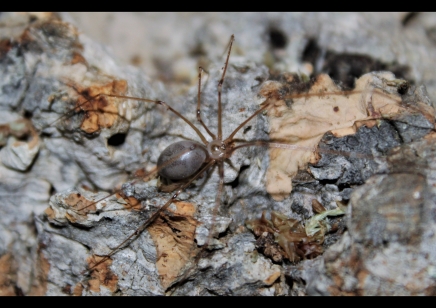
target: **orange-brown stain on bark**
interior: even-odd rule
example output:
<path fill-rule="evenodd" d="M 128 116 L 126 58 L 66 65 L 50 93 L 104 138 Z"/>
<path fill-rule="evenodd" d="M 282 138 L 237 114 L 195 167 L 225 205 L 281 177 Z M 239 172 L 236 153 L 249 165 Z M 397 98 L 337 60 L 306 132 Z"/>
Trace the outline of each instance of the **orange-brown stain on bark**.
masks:
<path fill-rule="evenodd" d="M 110 269 L 112 262 L 111 258 L 101 263 L 91 270 L 90 274 L 91 278 L 88 281 L 89 289 L 94 292 L 101 292 L 100 288 L 103 286 L 110 290 L 112 292 L 116 292 L 118 283 L 118 278 Z M 88 265 L 90 269 L 91 268 L 104 257 L 94 255 L 87 258 Z M 76 285 L 74 292 L 76 295 L 81 291 L 80 287 Z"/>
<path fill-rule="evenodd" d="M 183 271 L 188 263 L 198 251 L 198 249 L 194 240 L 196 227 L 199 223 L 193 217 L 196 208 L 194 204 L 187 202 L 176 201 L 174 204 L 176 208 L 170 215 L 162 214 L 148 229 L 151 236 L 157 247 L 157 261 L 156 265 L 159 273 L 162 285 L 165 289 L 172 285 L 178 278 L 183 277 Z"/>

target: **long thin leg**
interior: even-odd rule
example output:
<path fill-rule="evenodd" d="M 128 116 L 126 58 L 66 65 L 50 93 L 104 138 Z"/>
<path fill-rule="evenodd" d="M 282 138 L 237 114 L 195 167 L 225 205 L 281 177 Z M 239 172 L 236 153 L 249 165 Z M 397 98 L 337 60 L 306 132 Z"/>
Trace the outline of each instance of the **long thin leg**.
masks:
<path fill-rule="evenodd" d="M 197 104 L 197 108 L 196 113 L 197 119 L 201 124 L 207 132 L 212 138 L 214 141 L 216 138 L 216 137 L 208 128 L 203 121 L 201 117 L 201 112 L 200 108 L 201 104 L 201 76 L 203 71 L 203 67 L 199 67 L 198 82 L 198 89 Z"/>
<path fill-rule="evenodd" d="M 219 182 L 217 192 L 215 200 L 215 205 L 213 209 L 211 225 L 209 227 L 209 234 L 205 244 L 203 246 L 202 251 L 203 251 L 208 248 L 213 236 L 213 231 L 215 223 L 215 217 L 217 216 L 217 212 L 219 207 L 221 203 L 222 195 L 224 184 L 224 161 L 220 160 L 216 162 L 218 163 Z M 185 281 L 186 277 L 188 277 L 192 269 L 192 268 L 189 270 L 185 271 L 185 272 L 182 277 L 179 281 L 179 283 Z M 193 264 L 198 264 L 198 262 L 202 255 L 200 251 L 196 256 L 193 262 Z"/>
<path fill-rule="evenodd" d="M 176 199 L 181 192 L 182 192 L 195 180 L 205 171 L 212 166 L 216 162 L 213 160 L 206 165 L 192 178 L 179 189 L 164 205 L 160 208 L 146 221 L 140 226 L 128 237 L 108 254 L 95 264 L 85 272 L 89 272 L 95 268 L 100 264 L 107 260 L 125 246 L 129 244 L 134 240 L 153 222 L 154 222 L 161 212 L 165 211 Z"/>
<path fill-rule="evenodd" d="M 222 76 L 218 84 L 218 140 L 222 140 L 222 106 L 221 99 L 222 91 L 222 87 L 224 80 L 225 75 L 228 65 L 230 55 L 232 47 L 232 45 L 234 41 L 234 35 L 232 35 L 231 38 L 227 55 L 226 61 L 223 70 Z"/>
<path fill-rule="evenodd" d="M 220 207 L 222 198 L 222 194 L 224 185 L 224 164 L 223 160 L 219 160 L 218 163 L 219 182 L 216 196 L 215 201 L 215 205 L 213 209 L 212 218 L 209 235 L 208 239 L 205 245 L 206 249 L 209 244 L 209 243 L 212 238 L 213 234 L 213 230 L 215 223 L 215 217 L 217 216 L 218 208 Z"/>
<path fill-rule="evenodd" d="M 379 91 L 372 93 L 375 89 L 368 86 L 362 91 L 361 90 L 357 91 L 340 91 L 334 92 L 312 93 L 290 94 L 285 96 L 280 99 L 291 99 L 304 98 L 326 96 L 347 96 L 355 94 L 361 94 L 363 100 L 367 94 L 371 93 L 371 95 L 379 95 L 379 96 L 395 100 L 388 94 L 383 93 Z M 233 140 L 234 137 L 238 131 L 242 128 L 250 121 L 255 117 L 265 110 L 275 101 L 271 99 L 271 102 L 265 104 L 253 114 L 243 122 L 226 138 L 225 143 Z M 401 99 L 396 102 L 401 104 Z"/>
<path fill-rule="evenodd" d="M 250 121 L 262 112 L 269 107 L 269 104 L 264 104 L 264 105 L 249 117 L 243 122 L 229 135 L 224 142 L 225 143 L 226 143 L 232 140 L 236 133 Z"/>
<path fill-rule="evenodd" d="M 242 128 L 250 121 L 255 117 L 265 110 L 271 105 L 274 100 L 272 100 L 268 103 L 266 103 L 259 109 L 244 121 L 226 138 L 225 143 L 231 141 L 239 130 Z M 305 93 L 303 94 L 289 95 L 289 98 L 298 98 L 307 97 L 318 96 L 321 94 L 311 94 Z M 334 92 L 330 92 L 326 94 L 329 95 L 344 95 L 344 92 Z M 351 94 L 353 93 L 348 93 Z"/>
<path fill-rule="evenodd" d="M 79 109 L 82 107 L 86 104 L 95 99 L 102 95 L 101 94 L 97 94 L 84 102 L 80 104 L 74 108 L 65 113 L 54 121 L 46 125 L 39 129 L 41 131 L 45 129 L 46 128 L 50 127 L 59 121 L 64 118 L 67 118 L 73 115 L 78 111 L 75 111 Z"/>
<path fill-rule="evenodd" d="M 186 118 L 177 111 L 163 101 L 157 100 L 153 100 L 142 98 L 127 96 L 122 95 L 106 94 L 100 93 L 85 101 L 63 115 L 54 121 L 43 127 L 41 130 L 51 126 L 60 120 L 73 114 L 77 108 L 80 108 L 91 101 L 98 98 L 102 96 L 127 99 L 143 102 L 147 102 L 156 104 L 164 106 L 168 110 L 169 110 L 185 121 L 197 134 L 205 145 L 208 143 L 207 140 L 201 132 Z"/>
<path fill-rule="evenodd" d="M 292 144 L 264 141 L 253 141 L 238 145 L 232 148 L 232 153 L 237 150 L 245 147 L 254 146 L 261 146 L 271 148 L 276 148 L 292 150 L 309 151 L 313 152 L 317 151 L 323 153 L 329 154 L 340 155 L 349 157 L 354 158 L 359 158 L 374 159 L 374 155 L 365 154 L 354 152 L 347 152 L 334 150 L 318 149 L 315 147 L 307 147 L 299 146 Z"/>
<path fill-rule="evenodd" d="M 160 165 L 155 167 L 152 171 L 148 172 L 145 176 L 142 176 L 136 179 L 133 179 L 133 183 L 132 181 L 131 184 L 135 184 L 137 181 L 146 179 L 147 178 L 158 172 L 162 169 L 168 166 L 188 152 L 191 150 L 189 149 L 185 149 L 187 150 L 182 151 L 178 154 Z M 109 195 L 102 198 L 96 201 L 77 210 L 78 211 L 82 211 L 116 194 L 120 192 L 122 190 L 117 190 Z"/>

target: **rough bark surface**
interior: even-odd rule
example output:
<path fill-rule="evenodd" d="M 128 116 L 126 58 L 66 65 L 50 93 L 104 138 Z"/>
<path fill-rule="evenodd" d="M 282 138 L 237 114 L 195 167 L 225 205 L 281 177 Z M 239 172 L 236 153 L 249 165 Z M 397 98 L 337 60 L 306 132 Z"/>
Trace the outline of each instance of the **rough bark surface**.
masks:
<path fill-rule="evenodd" d="M 429 70 L 435 48 L 429 21 L 423 17 L 424 30 L 416 30 L 416 21 L 402 26 L 405 15 L 393 14 L 382 20 L 378 14 L 284 14 L 198 15 L 178 15 L 174 20 L 190 18 L 193 27 L 174 29 L 173 37 L 189 37 L 183 46 L 173 48 L 153 39 L 157 34 L 163 41 L 166 32 L 152 34 L 148 51 L 142 54 L 147 73 L 118 61 L 106 47 L 83 35 L 67 14 L 0 14 L 0 192 L 2 196 L 0 224 L 0 294 L 57 295 L 315 295 L 401 295 L 436 294 L 434 168 L 434 111 L 431 96 L 436 93 L 434 73 Z M 176 201 L 131 242 L 90 271 L 86 271 L 127 238 L 172 196 L 159 190 L 157 176 L 141 177 L 155 167 L 161 151 L 173 142 L 186 139 L 200 141 L 198 135 L 181 119 L 158 104 L 121 99 L 97 94 L 126 95 L 164 101 L 196 125 L 197 81 L 195 68 L 199 62 L 207 68 L 202 83 L 202 117 L 212 132 L 217 132 L 217 87 L 224 61 L 222 55 L 231 33 L 237 35 L 223 87 L 223 135 L 228 135 L 263 104 L 269 104 L 268 111 L 257 116 L 236 135 L 236 139 L 280 142 L 290 145 L 278 153 L 256 145 L 237 150 L 226 163 L 221 207 L 216 208 L 217 172 L 211 170 L 180 194 Z M 315 259 L 291 263 L 289 245 L 282 249 L 272 241 L 268 244 L 282 260 L 272 262 L 263 245 L 244 225 L 261 217 L 264 210 L 268 219 L 272 210 L 307 227 L 319 217 L 316 227 L 326 233 L 318 243 L 324 253 L 306 255 Z M 324 211 L 345 210 L 345 215 L 320 219 L 313 201 L 319 202 Z M 289 184 L 278 198 L 268 187 Z M 149 27 L 159 28 L 154 14 L 150 15 Z M 304 76 L 320 73 L 328 74 L 310 80 Z M 375 30 L 382 24 L 389 36 Z M 311 148 L 319 144 L 318 156 Z M 322 120 L 315 111 L 325 114 Z"/>

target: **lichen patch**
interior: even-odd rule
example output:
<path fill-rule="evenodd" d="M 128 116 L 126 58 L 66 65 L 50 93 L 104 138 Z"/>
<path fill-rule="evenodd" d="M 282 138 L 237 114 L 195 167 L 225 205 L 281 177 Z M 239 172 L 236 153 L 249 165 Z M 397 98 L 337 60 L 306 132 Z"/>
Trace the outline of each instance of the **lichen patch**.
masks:
<path fill-rule="evenodd" d="M 72 193 L 66 198 L 65 199 L 65 204 L 80 214 L 85 215 L 90 212 L 94 212 L 97 210 L 96 205 L 96 203 L 85 198 L 82 194 L 78 193 Z"/>
<path fill-rule="evenodd" d="M 99 131 L 103 128 L 109 128 L 113 126 L 118 118 L 119 117 L 118 110 L 117 98 L 98 94 L 117 95 L 125 95 L 128 87 L 126 80 L 114 80 L 103 85 L 95 84 L 88 87 L 83 87 L 70 81 L 68 82 L 80 95 L 77 100 L 76 105 L 76 109 L 85 111 L 85 115 L 80 128 L 85 132 L 91 134 Z"/>
<path fill-rule="evenodd" d="M 44 214 L 48 217 L 49 220 L 54 220 L 56 218 L 56 214 L 52 208 L 50 207 L 49 207 L 44 210 Z"/>
<path fill-rule="evenodd" d="M 122 192 L 120 192 L 116 194 L 117 199 L 121 199 L 120 198 L 124 199 L 125 203 L 122 203 L 125 209 L 130 210 L 134 210 L 138 211 L 142 209 L 142 206 L 140 201 L 133 197 L 129 197 L 125 196 Z"/>

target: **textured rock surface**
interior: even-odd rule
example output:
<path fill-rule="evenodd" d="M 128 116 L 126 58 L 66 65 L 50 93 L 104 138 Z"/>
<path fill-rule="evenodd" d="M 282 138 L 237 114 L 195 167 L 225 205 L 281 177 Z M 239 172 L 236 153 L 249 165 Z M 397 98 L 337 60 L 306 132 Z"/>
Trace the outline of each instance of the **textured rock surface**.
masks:
<path fill-rule="evenodd" d="M 407 145 L 400 148 L 388 157 L 390 174 L 373 176 L 366 184 L 355 191 L 351 198 L 347 218 L 348 232 L 324 254 L 317 264 L 309 263 L 299 269 L 304 268 L 303 273 L 290 272 L 297 276 L 302 277 L 308 282 L 307 294 L 338 295 L 435 295 L 435 289 L 435 214 L 435 199 L 434 182 L 435 148 L 434 137 Z"/>
<path fill-rule="evenodd" d="M 332 150 L 324 155 L 317 165 L 310 167 L 312 174 L 318 179 L 334 180 L 338 187 L 366 179 L 366 184 L 352 192 L 348 207 L 346 224 L 348 229 L 338 243 L 331 246 L 322 257 L 288 267 L 286 275 L 293 281 L 291 294 L 326 295 L 434 295 L 434 258 L 435 236 L 434 201 L 433 190 L 435 137 L 431 122 L 425 120 L 415 121 L 416 116 L 400 112 L 391 123 L 379 122 L 379 127 L 361 127 L 356 134 L 338 138 L 333 137 L 331 133 L 323 137 L 322 148 Z M 353 152 L 360 149 L 359 153 L 382 153 L 388 148 L 410 140 L 411 135 L 413 140 L 425 136 L 425 140 L 408 143 L 392 150 L 384 157 L 379 157 L 373 161 L 358 159 L 352 156 L 340 157 L 335 150 L 348 152 L 353 144 Z M 428 99 L 419 98 L 422 89 L 418 88 L 402 96 L 404 106 L 410 107 L 408 97 L 415 96 L 412 100 L 426 102 L 422 106 L 425 111 L 431 103 Z M 342 200 L 347 199 L 348 188 L 341 189 Z M 412 122 L 416 128 L 404 130 L 396 128 L 400 126 L 408 127 Z M 376 173 L 371 165 L 377 162 Z"/>
<path fill-rule="evenodd" d="M 432 96 L 434 75 L 423 62 L 432 60 L 431 56 L 416 60 L 416 54 L 433 54 L 428 25 L 410 41 L 406 39 L 414 26 L 401 26 L 401 14 L 379 15 L 242 14 L 238 15 L 167 15 L 161 20 L 191 20 L 192 26 L 171 28 L 159 27 L 157 15 L 150 15 L 144 28 L 152 34 L 143 56 L 146 74 L 115 59 L 107 48 L 90 39 L 69 22 L 71 17 L 48 14 L 2 14 L 0 51 L 1 79 L 0 107 L 1 143 L 0 186 L 2 197 L 0 268 L 5 278 L 0 281 L 2 294 L 106 294 L 135 295 L 173 294 L 207 295 L 356 294 L 434 294 L 434 203 L 431 191 L 433 138 L 409 145 L 422 161 L 394 153 L 391 160 L 381 157 L 392 147 L 421 138 L 433 130 L 434 112 L 422 83 L 427 85 Z M 226 167 L 222 205 L 216 212 L 215 201 L 218 176 L 212 171 L 180 195 L 177 201 L 131 243 L 89 273 L 84 271 L 117 246 L 171 197 L 170 193 L 158 192 L 156 178 L 123 185 L 124 198 L 118 193 L 94 204 L 135 174 L 143 174 L 155 167 L 160 152 L 171 143 L 181 139 L 200 140 L 194 131 L 175 115 L 151 103 L 100 97 L 85 104 L 87 99 L 100 93 L 128 95 L 165 101 L 195 123 L 197 64 L 206 61 L 207 73 L 203 78 L 202 97 L 202 116 L 212 131 L 216 131 L 217 86 L 224 60 L 221 56 L 231 33 L 235 33 L 236 41 L 223 88 L 223 131 L 226 136 L 258 108 L 265 98 L 280 97 L 291 107 L 293 90 L 289 75 L 276 73 L 298 71 L 308 74 L 338 67 L 331 64 L 338 54 L 358 52 L 377 59 L 360 70 L 357 76 L 331 74 L 346 87 L 350 76 L 357 77 L 374 69 L 391 69 L 419 84 L 405 89 L 403 95 L 392 76 L 385 85 L 380 78 L 371 83 L 383 93 L 395 93 L 404 112 L 388 121 L 375 110 L 373 125 L 362 126 L 355 135 L 339 137 L 325 136 L 322 145 L 323 160 L 310 168 L 315 178 L 303 173 L 293 180 L 292 194 L 277 202 L 266 193 L 264 178 L 271 159 L 263 147 L 246 147 L 234 153 Z M 327 209 L 337 208 L 337 202 L 345 203 L 351 198 L 346 219 L 348 229 L 326 236 L 323 256 L 292 266 L 288 263 L 274 264 L 256 250 L 254 237 L 244 226 L 245 220 L 259 218 L 262 212 L 274 210 L 302 221 L 313 217 L 312 200 L 317 199 Z M 261 114 L 238 133 L 237 138 L 245 140 L 267 140 L 269 130 L 267 114 Z M 282 85 L 270 96 L 258 96 L 268 78 Z M 386 264 L 385 255 L 395 256 L 392 267 L 405 266 L 403 274 L 393 273 Z M 419 283 L 400 282 L 406 273 L 419 278 Z M 381 24 L 396 35 L 373 34 Z M 211 233 L 214 237 L 209 243 L 214 249 L 206 251 L 200 249 Z M 361 184 L 375 173 L 379 174 L 353 193 L 354 185 Z M 378 203 L 371 201 L 381 193 L 387 197 Z M 410 175 L 415 186 L 403 184 Z M 344 217 L 330 222 L 343 225 Z M 363 225 L 359 217 L 372 218 Z M 356 26 L 365 25 L 356 37 Z M 119 40 L 120 46 L 128 47 L 127 41 Z M 263 63 L 277 72 L 272 75 Z"/>

